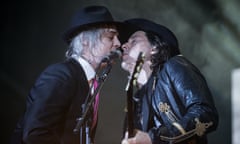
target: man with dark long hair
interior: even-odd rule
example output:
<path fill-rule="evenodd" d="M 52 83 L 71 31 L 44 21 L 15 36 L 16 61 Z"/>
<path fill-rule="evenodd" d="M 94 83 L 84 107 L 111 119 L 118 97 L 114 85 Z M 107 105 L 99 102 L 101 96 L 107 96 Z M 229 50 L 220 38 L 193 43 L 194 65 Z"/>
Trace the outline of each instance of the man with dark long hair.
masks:
<path fill-rule="evenodd" d="M 137 18 L 124 21 L 130 26 L 132 26 L 133 31 L 127 42 L 122 45 L 123 55 L 122 68 L 127 71 L 132 75 L 138 56 L 141 51 L 145 56 L 145 60 L 143 64 L 142 69 L 138 75 L 137 82 L 139 89 L 132 98 L 134 107 L 133 114 L 133 126 L 135 130 L 134 136 L 129 138 L 127 132 L 121 144 L 166 144 L 170 143 L 187 144 L 207 144 L 207 133 L 215 131 L 218 125 L 218 113 L 215 107 L 212 95 L 208 87 L 206 80 L 199 70 L 188 60 L 180 53 L 177 39 L 175 35 L 166 27 L 145 19 Z M 128 131 L 127 127 L 124 131 Z"/>

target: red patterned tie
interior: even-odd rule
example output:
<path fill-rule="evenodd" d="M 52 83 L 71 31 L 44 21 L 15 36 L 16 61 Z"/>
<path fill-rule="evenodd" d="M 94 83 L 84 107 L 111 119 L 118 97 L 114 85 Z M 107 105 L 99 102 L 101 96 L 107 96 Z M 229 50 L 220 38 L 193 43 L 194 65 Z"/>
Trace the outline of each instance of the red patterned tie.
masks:
<path fill-rule="evenodd" d="M 98 92 L 95 98 L 95 100 L 93 106 L 93 120 L 91 128 L 94 129 L 96 125 L 98 116 L 98 112 L 99 98 L 99 94 Z M 94 89 L 95 91 L 98 86 L 98 83 L 96 79 L 94 79 L 93 82 L 93 84 Z"/>

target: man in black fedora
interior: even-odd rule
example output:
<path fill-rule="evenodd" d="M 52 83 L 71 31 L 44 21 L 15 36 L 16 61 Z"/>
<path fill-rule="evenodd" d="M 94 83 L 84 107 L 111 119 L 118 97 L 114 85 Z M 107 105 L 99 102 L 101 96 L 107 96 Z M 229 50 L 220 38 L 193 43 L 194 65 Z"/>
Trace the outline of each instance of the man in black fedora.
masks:
<path fill-rule="evenodd" d="M 67 60 L 51 65 L 44 70 L 36 81 L 27 98 L 26 105 L 26 110 L 22 118 L 19 122 L 12 138 L 12 143 L 35 144 L 66 144 L 93 143 L 97 123 L 98 93 L 90 106 L 84 103 L 89 101 L 94 92 L 94 86 L 96 86 L 97 71 L 107 65 L 101 61 L 106 58 L 121 45 L 118 36 L 117 26 L 119 28 L 120 23 L 114 21 L 111 14 L 107 8 L 103 6 L 89 6 L 80 9 L 73 17 L 70 27 L 63 33 L 63 40 L 67 43 L 69 47 L 66 53 Z M 78 118 L 86 118 L 82 125 L 78 126 Z M 83 117 L 87 109 L 87 105 L 89 112 Z"/>
<path fill-rule="evenodd" d="M 195 66 L 180 53 L 178 42 L 176 37 L 172 31 L 166 27 L 146 19 L 137 18 L 124 21 L 130 26 L 132 26 L 132 33 L 127 42 L 122 45 L 123 55 L 122 68 L 130 73 L 130 77 L 132 77 L 134 68 L 140 52 L 142 52 L 145 56 L 141 71 L 139 72 L 137 80 L 138 89 L 132 99 L 134 108 L 128 107 L 128 117 L 133 116 L 133 120 L 127 117 L 125 132 L 127 131 L 123 140 L 122 144 L 198 144 L 207 144 L 207 134 L 216 130 L 218 123 L 218 113 L 214 104 L 212 95 L 204 77 L 196 66 Z"/>

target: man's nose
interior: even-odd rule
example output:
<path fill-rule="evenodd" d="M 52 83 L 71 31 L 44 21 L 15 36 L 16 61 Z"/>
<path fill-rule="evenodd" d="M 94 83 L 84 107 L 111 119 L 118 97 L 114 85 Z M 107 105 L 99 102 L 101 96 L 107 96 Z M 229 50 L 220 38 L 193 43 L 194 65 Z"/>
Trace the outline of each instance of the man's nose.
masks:
<path fill-rule="evenodd" d="M 125 52 L 128 48 L 127 42 L 123 44 L 122 47 L 122 48 Z"/>
<path fill-rule="evenodd" d="M 115 48 L 119 48 L 121 45 L 121 44 L 118 38 L 116 36 L 114 39 L 114 46 Z"/>

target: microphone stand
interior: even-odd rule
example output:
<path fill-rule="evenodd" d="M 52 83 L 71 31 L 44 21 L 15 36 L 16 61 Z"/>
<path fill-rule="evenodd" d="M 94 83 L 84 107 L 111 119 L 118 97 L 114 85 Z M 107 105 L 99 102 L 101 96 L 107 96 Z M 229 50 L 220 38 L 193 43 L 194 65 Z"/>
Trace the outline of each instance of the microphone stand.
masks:
<path fill-rule="evenodd" d="M 91 90 L 93 87 L 93 83 L 90 89 L 87 97 L 84 104 L 82 104 L 82 117 L 81 115 L 78 119 L 77 117 L 77 123 L 74 129 L 73 130 L 74 133 L 78 133 L 79 131 L 80 139 L 80 144 L 91 144 L 90 131 L 91 124 L 89 124 L 89 122 L 87 119 L 89 115 L 90 110 L 92 106 L 97 94 L 98 94 L 102 87 L 106 79 L 112 68 L 112 66 L 111 62 L 107 62 L 107 66 L 103 69 L 102 73 L 98 79 L 98 85 L 96 89 L 95 89 L 93 94 L 91 96 Z M 100 68 L 101 63 L 100 63 L 97 69 L 97 73 L 99 70 L 99 66 Z M 90 97 L 90 101 L 89 99 Z M 95 77 L 96 79 L 96 76 Z"/>

